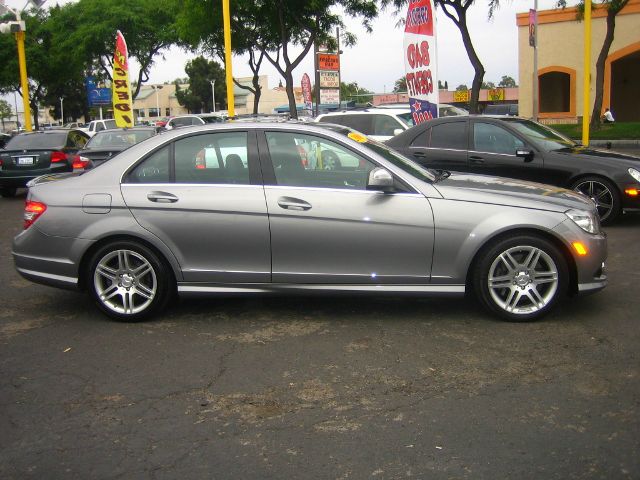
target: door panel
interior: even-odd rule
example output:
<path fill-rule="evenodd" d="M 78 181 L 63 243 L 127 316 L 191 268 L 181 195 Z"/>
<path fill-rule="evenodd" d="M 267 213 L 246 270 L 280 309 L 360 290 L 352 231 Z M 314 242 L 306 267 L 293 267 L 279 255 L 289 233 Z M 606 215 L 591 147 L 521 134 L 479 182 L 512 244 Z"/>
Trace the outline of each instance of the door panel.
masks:
<path fill-rule="evenodd" d="M 468 127 L 468 122 L 465 118 L 458 121 L 437 123 L 420 135 L 415 138 L 409 149 L 409 157 L 428 168 L 458 171 L 467 171 Z"/>

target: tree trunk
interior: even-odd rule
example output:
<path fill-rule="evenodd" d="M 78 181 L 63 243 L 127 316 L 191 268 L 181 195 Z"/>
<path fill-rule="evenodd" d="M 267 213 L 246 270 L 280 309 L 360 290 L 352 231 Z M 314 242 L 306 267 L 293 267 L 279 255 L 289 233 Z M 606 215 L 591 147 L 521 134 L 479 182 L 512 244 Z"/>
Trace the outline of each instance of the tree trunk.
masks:
<path fill-rule="evenodd" d="M 605 63 L 609 53 L 610 48 L 614 39 L 615 23 L 615 19 L 617 12 L 608 10 L 606 21 L 607 28 L 605 38 L 599 55 L 596 64 L 595 98 L 594 99 L 593 110 L 591 116 L 590 124 L 591 128 L 599 128 L 601 124 L 601 118 L 603 98 Z"/>
<path fill-rule="evenodd" d="M 34 132 L 39 130 L 39 126 L 38 113 L 39 113 L 38 109 L 37 104 L 31 104 L 31 107 L 33 119 L 33 128 Z"/>
<path fill-rule="evenodd" d="M 466 22 L 466 10 L 459 12 L 459 20 L 458 27 L 461 33 L 463 42 L 469 59 L 475 71 L 472 87 L 470 102 L 470 113 L 479 113 L 478 106 L 479 94 L 482 84 L 485 72 L 484 68 L 474 48 Z"/>
<path fill-rule="evenodd" d="M 254 97 L 253 114 L 256 115 L 258 114 L 259 103 L 261 95 L 261 87 L 259 84 L 259 77 L 257 73 L 255 73 L 252 81 L 254 89 Z"/>
<path fill-rule="evenodd" d="M 298 119 L 297 109 L 297 105 L 295 99 L 293 79 L 292 70 L 287 69 L 285 72 L 285 88 L 289 102 L 289 114 L 291 119 Z"/>

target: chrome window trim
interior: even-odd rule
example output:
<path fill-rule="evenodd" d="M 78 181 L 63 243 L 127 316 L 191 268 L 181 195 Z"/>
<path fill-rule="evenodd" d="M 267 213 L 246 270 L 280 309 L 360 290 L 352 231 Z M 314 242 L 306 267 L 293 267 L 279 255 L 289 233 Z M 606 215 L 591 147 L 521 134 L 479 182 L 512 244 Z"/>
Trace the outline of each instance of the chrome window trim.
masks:
<path fill-rule="evenodd" d="M 512 157 L 517 158 L 517 155 L 504 153 L 493 152 L 481 151 L 474 150 L 470 150 L 467 152 L 472 153 L 487 154 L 494 155 L 498 155 Z"/>
<path fill-rule="evenodd" d="M 410 192 L 386 193 L 380 191 L 356 189 L 349 189 L 314 187 L 310 187 L 282 185 L 264 185 L 265 190 L 267 189 L 271 190 L 275 189 L 296 190 L 332 192 L 336 192 L 359 194 L 395 196 L 426 198 L 425 196 L 419 193 Z"/>
<path fill-rule="evenodd" d="M 205 183 L 176 183 L 169 182 L 165 183 L 120 183 L 121 187 L 127 187 L 131 186 L 136 187 L 147 187 L 151 186 L 156 187 L 162 187 L 167 188 L 179 186 L 182 187 L 213 187 L 211 186 L 220 187 L 245 188 L 249 187 L 258 189 L 262 189 L 264 185 L 247 184 Z"/>

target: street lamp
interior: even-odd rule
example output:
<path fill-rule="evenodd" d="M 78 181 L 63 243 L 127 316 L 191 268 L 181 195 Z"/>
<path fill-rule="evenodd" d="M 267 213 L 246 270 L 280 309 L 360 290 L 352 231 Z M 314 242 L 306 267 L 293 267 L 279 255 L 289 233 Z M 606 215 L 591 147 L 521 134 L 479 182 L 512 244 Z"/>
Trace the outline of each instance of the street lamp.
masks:
<path fill-rule="evenodd" d="M 61 114 L 61 125 L 64 125 L 64 118 L 63 101 L 63 97 L 59 97 L 60 102 Z"/>
<path fill-rule="evenodd" d="M 215 92 L 214 88 L 215 84 L 215 80 L 211 80 L 210 82 L 212 87 L 212 96 L 213 110 L 214 114 L 216 112 L 215 101 Z"/>
<path fill-rule="evenodd" d="M 158 86 L 156 85 L 152 85 L 152 87 L 155 91 L 156 97 L 156 116 L 158 117 L 162 116 L 160 114 L 159 101 L 158 90 L 162 89 L 163 87 L 162 85 Z"/>

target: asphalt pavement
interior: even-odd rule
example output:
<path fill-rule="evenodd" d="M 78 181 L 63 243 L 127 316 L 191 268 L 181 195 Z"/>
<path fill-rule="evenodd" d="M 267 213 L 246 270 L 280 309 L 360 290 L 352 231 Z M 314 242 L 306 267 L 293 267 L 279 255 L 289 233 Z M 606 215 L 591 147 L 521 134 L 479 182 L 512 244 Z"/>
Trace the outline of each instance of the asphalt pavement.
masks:
<path fill-rule="evenodd" d="M 592 296 L 570 299 L 542 322 L 524 324 L 504 323 L 484 313 L 471 301 L 393 297 L 254 297 L 182 301 L 152 321 L 136 324 L 116 324 L 100 314 L 86 295 L 32 284 L 14 272 L 10 239 L 20 230 L 24 195 L 0 201 L 0 366 L 0 478 L 201 479 L 361 479 L 640 479 L 640 326 L 640 214 L 624 215 L 618 224 L 607 229 L 609 237 L 608 288 Z"/>

